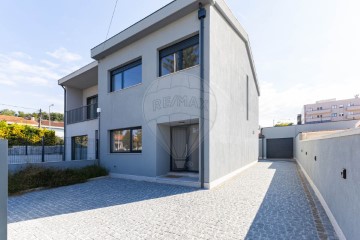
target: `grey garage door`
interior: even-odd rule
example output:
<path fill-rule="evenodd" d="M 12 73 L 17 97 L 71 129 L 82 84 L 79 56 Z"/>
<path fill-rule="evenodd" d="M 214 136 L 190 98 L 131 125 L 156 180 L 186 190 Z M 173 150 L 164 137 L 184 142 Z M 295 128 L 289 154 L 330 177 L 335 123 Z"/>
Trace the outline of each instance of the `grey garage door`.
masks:
<path fill-rule="evenodd" d="M 267 158 L 293 158 L 293 138 L 280 138 L 276 139 L 267 139 L 267 144 L 266 148 L 267 154 Z"/>

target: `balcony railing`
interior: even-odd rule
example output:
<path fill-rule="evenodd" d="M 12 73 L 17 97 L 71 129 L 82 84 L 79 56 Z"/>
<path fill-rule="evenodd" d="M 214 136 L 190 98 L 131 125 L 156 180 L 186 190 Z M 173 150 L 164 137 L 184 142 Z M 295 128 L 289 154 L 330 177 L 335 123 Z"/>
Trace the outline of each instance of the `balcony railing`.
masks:
<path fill-rule="evenodd" d="M 330 113 L 332 109 L 331 108 L 328 108 L 324 109 L 318 109 L 308 110 L 307 109 L 306 114 L 310 115 L 317 114 Z"/>
<path fill-rule="evenodd" d="M 97 104 L 93 104 L 85 106 L 75 109 L 67 111 L 67 124 L 72 124 L 80 122 L 92 120 L 97 118 L 97 110 L 98 104 L 96 103 Z"/>
<path fill-rule="evenodd" d="M 347 111 L 360 111 L 360 105 L 351 105 L 353 106 L 349 106 L 345 109 L 347 109 Z"/>

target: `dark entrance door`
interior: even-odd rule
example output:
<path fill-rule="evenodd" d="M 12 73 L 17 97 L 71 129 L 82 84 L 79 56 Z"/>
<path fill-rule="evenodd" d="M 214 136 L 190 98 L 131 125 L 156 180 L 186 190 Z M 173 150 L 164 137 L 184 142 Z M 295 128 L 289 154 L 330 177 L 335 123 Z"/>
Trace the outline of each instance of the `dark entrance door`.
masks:
<path fill-rule="evenodd" d="M 199 127 L 198 123 L 193 125 L 181 126 L 172 127 L 171 132 L 171 171 L 182 171 L 199 172 Z"/>
<path fill-rule="evenodd" d="M 293 138 L 280 138 L 276 139 L 267 139 L 266 151 L 267 153 L 267 158 L 273 158 L 288 159 L 292 159 L 293 157 Z"/>

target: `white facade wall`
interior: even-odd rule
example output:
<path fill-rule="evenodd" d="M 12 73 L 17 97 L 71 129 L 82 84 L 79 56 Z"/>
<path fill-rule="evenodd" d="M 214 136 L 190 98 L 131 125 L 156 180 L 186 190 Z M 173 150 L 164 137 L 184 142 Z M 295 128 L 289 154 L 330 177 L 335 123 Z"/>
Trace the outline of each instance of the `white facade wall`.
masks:
<path fill-rule="evenodd" d="M 259 127 L 258 120 L 258 94 L 254 80 L 245 43 L 213 5 L 209 10 L 210 26 L 210 57 L 210 64 L 209 68 L 210 72 L 210 88 L 215 92 L 216 98 L 216 107 L 213 103 L 210 108 L 210 118 L 216 117 L 214 124 L 210 130 L 209 137 L 210 182 L 223 177 L 258 160 L 258 131 Z M 247 93 L 246 80 L 248 75 L 249 81 L 249 117 L 247 121 Z M 211 114 L 216 111 L 216 116 Z"/>
<path fill-rule="evenodd" d="M 82 98 L 83 98 L 82 102 L 83 106 L 86 106 L 87 104 L 87 98 L 90 97 L 94 96 L 98 94 L 98 86 L 96 85 L 97 86 L 93 86 L 89 88 L 83 90 L 82 93 Z"/>
<path fill-rule="evenodd" d="M 79 136 L 88 136 L 88 145 L 87 152 L 88 160 L 92 160 L 96 159 L 96 137 L 95 132 L 98 128 L 98 119 L 94 119 L 94 120 L 87 121 L 73 124 L 67 125 L 66 134 L 66 156 L 65 158 L 67 161 L 72 159 L 72 137 Z"/>
<path fill-rule="evenodd" d="M 352 129 L 344 132 L 308 140 L 299 140 L 300 135 L 296 139 L 295 157 L 312 186 L 325 209 L 340 239 L 358 239 L 360 235 L 360 167 L 359 157 L 360 155 L 360 129 Z M 347 171 L 347 178 L 343 179 L 340 172 L 345 168 Z"/>
<path fill-rule="evenodd" d="M 7 238 L 7 211 L 8 189 L 8 145 L 7 140 L 0 140 L 0 239 L 2 239 L 6 240 Z"/>

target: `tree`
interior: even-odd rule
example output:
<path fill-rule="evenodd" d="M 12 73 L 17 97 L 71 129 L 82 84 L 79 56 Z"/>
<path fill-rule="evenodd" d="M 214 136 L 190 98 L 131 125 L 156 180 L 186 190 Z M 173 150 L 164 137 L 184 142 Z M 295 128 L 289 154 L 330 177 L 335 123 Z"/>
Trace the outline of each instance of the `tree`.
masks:
<path fill-rule="evenodd" d="M 295 124 L 291 122 L 290 122 L 279 122 L 273 127 L 278 127 L 291 126 Z"/>
<path fill-rule="evenodd" d="M 8 109 L 4 109 L 0 111 L 0 113 L 1 115 L 14 116 L 16 115 L 16 112 L 12 110 Z"/>
<path fill-rule="evenodd" d="M 44 137 L 45 145 L 53 145 L 61 143 L 61 140 L 56 136 L 54 131 L 30 126 L 26 125 L 12 124 L 8 125 L 5 121 L 0 121 L 0 138 L 7 139 L 9 146 L 22 145 L 42 145 L 42 137 Z"/>

